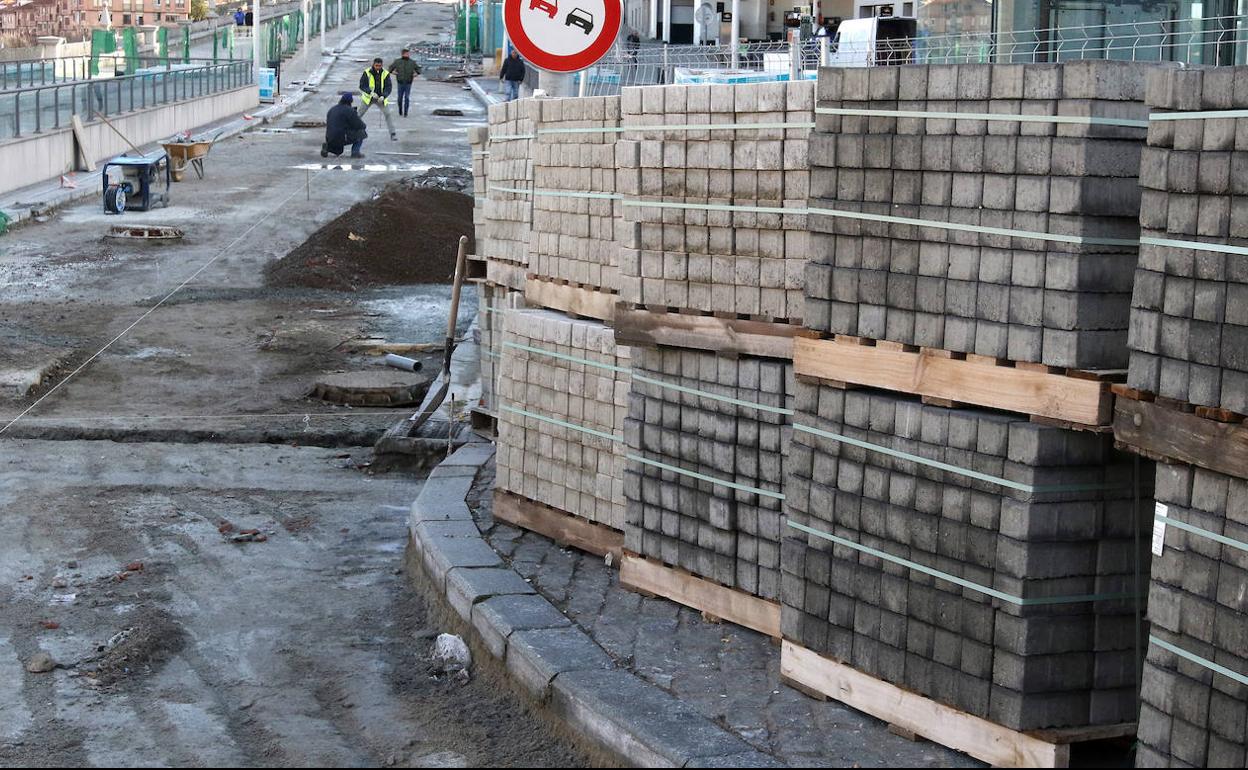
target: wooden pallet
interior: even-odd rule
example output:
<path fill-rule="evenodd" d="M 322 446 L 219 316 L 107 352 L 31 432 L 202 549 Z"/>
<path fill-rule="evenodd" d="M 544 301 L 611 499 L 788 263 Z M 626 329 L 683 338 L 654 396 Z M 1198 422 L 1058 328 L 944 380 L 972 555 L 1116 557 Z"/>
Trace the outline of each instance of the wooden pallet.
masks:
<path fill-rule="evenodd" d="M 794 374 L 832 382 L 876 388 L 921 396 L 928 402 L 948 406 L 965 404 L 1009 411 L 1054 421 L 1069 427 L 1104 427 L 1111 423 L 1113 397 L 1109 386 L 1124 373 L 1071 370 L 930 349 L 853 337 L 838 336 L 834 339 L 797 338 L 794 342 Z"/>
<path fill-rule="evenodd" d="M 1226 410 L 1198 406 L 1156 397 L 1151 394 L 1122 386 L 1115 386 L 1116 401 L 1113 426 L 1116 442 L 1120 447 L 1157 461 L 1183 463 L 1238 477 L 1248 476 L 1248 417 Z"/>
<path fill-rule="evenodd" d="M 623 551 L 623 534 L 613 528 L 587 520 L 510 492 L 495 489 L 493 515 L 497 519 L 547 537 L 562 545 L 570 546 L 586 552 L 601 556 L 611 555 L 613 564 L 619 564 Z"/>
<path fill-rule="evenodd" d="M 731 588 L 690 573 L 632 553 L 625 553 L 621 565 L 620 583 L 627 589 L 662 597 L 700 611 L 711 618 L 728 621 L 775 638 L 780 638 L 780 605 L 776 602 L 764 599 L 735 588 Z"/>
<path fill-rule="evenodd" d="M 469 281 L 480 282 L 487 280 L 487 261 L 485 257 L 480 255 L 467 255 L 466 265 L 467 275 L 465 276 Z"/>
<path fill-rule="evenodd" d="M 592 318 L 608 323 L 612 322 L 618 297 L 616 293 L 596 288 L 530 275 L 525 284 L 525 301 L 529 307 L 544 307 L 565 313 L 573 317 Z"/>
<path fill-rule="evenodd" d="M 818 334 L 792 323 L 736 316 L 709 314 L 671 308 L 638 307 L 627 303 L 620 303 L 615 310 L 616 339 L 618 344 L 650 347 L 661 346 L 690 348 L 728 354 L 749 355 L 792 360 L 794 353 L 794 339 Z"/>
<path fill-rule="evenodd" d="M 497 437 L 497 414 L 483 406 L 477 405 L 470 410 L 470 422 L 473 432 L 486 439 L 493 440 Z"/>
<path fill-rule="evenodd" d="M 997 767 L 1025 767 L 1062 768 L 1069 767 L 1071 744 L 1135 736 L 1136 723 L 1090 727 L 1021 732 L 996 724 L 875 678 L 785 639 L 781 654 L 781 676 L 783 681 L 808 694 L 838 701 L 895 726 L 899 734 L 919 736 L 969 755 Z"/>
<path fill-rule="evenodd" d="M 486 263 L 487 281 L 492 284 L 523 292 L 525 287 L 527 275 L 527 266 L 514 262 L 493 258 L 487 258 Z"/>

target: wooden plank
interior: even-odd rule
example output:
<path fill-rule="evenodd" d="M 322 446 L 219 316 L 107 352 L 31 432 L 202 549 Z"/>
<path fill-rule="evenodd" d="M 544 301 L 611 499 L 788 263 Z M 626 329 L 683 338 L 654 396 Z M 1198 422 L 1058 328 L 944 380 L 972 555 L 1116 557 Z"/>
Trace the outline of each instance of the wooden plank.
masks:
<path fill-rule="evenodd" d="M 1242 477 L 1248 474 L 1248 425 L 1220 422 L 1203 418 L 1195 414 L 1175 411 L 1154 403 L 1118 398 L 1115 409 L 1114 432 L 1116 440 L 1124 444 L 1144 450 L 1154 456 L 1159 456 L 1230 475 Z"/>
<path fill-rule="evenodd" d="M 620 581 L 623 586 L 630 589 L 662 596 L 678 603 L 773 637 L 780 637 L 780 605 L 737 589 L 729 588 L 633 554 L 625 553 L 621 565 Z"/>
<path fill-rule="evenodd" d="M 601 556 L 612 555 L 612 563 L 619 563 L 623 550 L 623 534 L 611 528 L 502 490 L 495 490 L 493 513 L 495 518 L 525 529 L 539 533 L 563 545 L 571 546 L 586 552 Z"/>
<path fill-rule="evenodd" d="M 770 323 L 740 319 L 678 313 L 657 313 L 632 308 L 623 303 L 617 305 L 614 324 L 617 344 L 649 346 L 659 345 L 706 350 L 729 354 L 741 354 L 791 360 L 793 356 L 793 338 L 800 336 L 815 335 L 813 331 L 789 324 Z"/>
<path fill-rule="evenodd" d="M 794 368 L 796 374 L 866 386 L 1089 425 L 1109 424 L 1112 418 L 1112 399 L 1108 383 L 1004 366 L 995 366 L 920 352 L 897 351 L 878 347 L 840 344 L 836 341 L 800 338 L 794 340 Z"/>
<path fill-rule="evenodd" d="M 560 284 L 547 279 L 531 277 L 525 281 L 525 298 L 528 305 L 534 307 L 544 307 L 579 316 L 597 319 L 608 323 L 613 321 L 618 294 L 567 284 Z"/>
<path fill-rule="evenodd" d="M 97 169 L 93 160 L 91 151 L 86 142 L 85 135 L 85 130 L 79 116 L 75 114 L 71 116 L 71 125 L 76 147 L 82 162 L 82 170 L 89 172 L 93 172 Z"/>
<path fill-rule="evenodd" d="M 781 677 L 829 696 L 847 705 L 937 743 L 964 752 L 996 767 L 1065 767 L 1068 763 L 1069 753 L 1068 746 L 1042 740 L 971 715 L 862 673 L 786 640 L 782 644 Z"/>

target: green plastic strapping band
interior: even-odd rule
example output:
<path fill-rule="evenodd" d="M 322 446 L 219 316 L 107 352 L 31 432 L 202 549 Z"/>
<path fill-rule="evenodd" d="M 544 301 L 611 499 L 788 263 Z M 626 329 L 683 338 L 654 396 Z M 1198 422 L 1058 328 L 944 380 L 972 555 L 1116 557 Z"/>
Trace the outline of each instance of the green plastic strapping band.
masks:
<path fill-rule="evenodd" d="M 780 500 L 784 500 L 786 495 L 776 492 L 752 487 L 734 482 L 728 481 L 645 458 L 639 455 L 630 453 L 626 455 L 627 459 L 634 460 L 643 464 L 677 473 L 678 474 L 734 489 Z"/>
<path fill-rule="evenodd" d="M 1177 528 L 1240 550 L 1248 551 L 1248 543 L 1233 539 L 1196 526 L 1167 515 L 1155 515 L 1156 520 Z"/>
<path fill-rule="evenodd" d="M 1228 668 L 1171 644 L 1156 636 L 1150 634 L 1149 641 L 1159 647 L 1183 658 L 1234 680 L 1242 684 L 1248 685 L 1248 676 L 1243 675 Z"/>
<path fill-rule="evenodd" d="M 1100 594 L 1029 598 L 1018 597 L 926 566 L 817 529 L 800 524 L 786 519 L 786 524 L 791 528 L 908 568 L 1019 606 L 1036 606 L 1116 600 L 1139 597 L 1133 594 Z"/>
<path fill-rule="evenodd" d="M 1170 121 L 1204 119 L 1223 119 L 1248 118 L 1248 110 L 1237 110 L 1207 111 L 1160 113 L 1150 114 L 1149 121 Z"/>
<path fill-rule="evenodd" d="M 1075 244 L 1121 246 L 1135 247 L 1139 245 L 1139 240 L 1051 234 L 985 226 L 954 223 L 861 212 L 853 212 L 813 207 L 808 210 L 808 214 L 830 216 L 849 219 L 936 228 L 956 231 Z"/>
<path fill-rule="evenodd" d="M 535 189 L 532 191 L 536 196 L 557 197 L 587 198 L 613 200 L 620 200 L 624 198 L 623 194 L 602 192 L 580 191 L 552 190 L 550 189 Z"/>
<path fill-rule="evenodd" d="M 914 462 L 941 470 L 1024 492 L 1034 494 L 1108 490 L 1119 488 L 1119 485 L 1099 484 L 1046 485 L 1033 485 L 998 477 L 931 459 L 813 427 L 795 423 L 794 430 L 811 434 L 903 460 Z"/>
<path fill-rule="evenodd" d="M 504 404 L 499 404 L 502 410 L 518 414 L 544 422 L 584 433 L 617 442 L 623 442 L 622 437 L 555 418 L 517 408 Z"/>
<path fill-rule="evenodd" d="M 519 343 L 504 342 L 503 346 L 512 348 L 571 362 L 599 368 L 610 371 L 629 374 L 631 370 L 629 368 L 590 360 L 538 347 L 530 346 Z"/>
<path fill-rule="evenodd" d="M 1240 255 L 1248 255 L 1248 247 L 1211 243 L 1150 237 L 1143 237 L 1139 240 L 1141 244 L 1180 248 Z"/>
<path fill-rule="evenodd" d="M 831 108 L 817 108 L 815 113 L 831 115 L 870 116 L 928 119 L 946 119 L 1042 123 L 1117 126 L 1147 129 L 1149 120 L 1087 116 L 1040 115 L 985 113 L 974 113 L 873 109 Z"/>
<path fill-rule="evenodd" d="M 640 199 L 633 198 L 624 200 L 624 206 L 713 211 L 725 211 L 751 213 L 769 213 L 802 215 L 810 213 L 811 209 L 803 208 L 792 208 L 722 204 L 700 204 L 664 201 L 644 201 Z"/>
<path fill-rule="evenodd" d="M 489 141 L 507 141 L 516 140 L 533 139 L 535 134 L 518 134 L 508 135 L 503 134 L 495 136 L 489 136 Z"/>
<path fill-rule="evenodd" d="M 632 376 L 633 380 L 647 383 L 684 393 L 735 405 L 772 413 L 790 416 L 794 414 L 794 410 L 786 408 L 767 405 L 712 393 L 664 381 L 634 372 Z"/>
<path fill-rule="evenodd" d="M 526 195 L 532 194 L 534 190 L 497 186 L 490 186 L 489 190 L 507 193 Z"/>
<path fill-rule="evenodd" d="M 634 125 L 614 127 L 589 127 L 543 128 L 537 130 L 537 135 L 556 134 L 598 133 L 651 132 L 674 131 L 727 130 L 801 129 L 813 129 L 816 124 L 812 121 L 797 121 L 793 122 L 733 123 L 725 124 L 684 124 L 662 125 Z"/>

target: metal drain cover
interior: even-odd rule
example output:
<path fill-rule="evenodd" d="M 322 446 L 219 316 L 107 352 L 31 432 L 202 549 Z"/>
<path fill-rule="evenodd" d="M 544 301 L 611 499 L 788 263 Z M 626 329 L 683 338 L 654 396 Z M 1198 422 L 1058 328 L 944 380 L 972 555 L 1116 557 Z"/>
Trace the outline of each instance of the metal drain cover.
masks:
<path fill-rule="evenodd" d="M 104 236 L 109 238 L 147 240 L 174 240 L 181 239 L 184 235 L 184 231 L 177 227 L 156 225 L 124 225 L 110 227 Z"/>

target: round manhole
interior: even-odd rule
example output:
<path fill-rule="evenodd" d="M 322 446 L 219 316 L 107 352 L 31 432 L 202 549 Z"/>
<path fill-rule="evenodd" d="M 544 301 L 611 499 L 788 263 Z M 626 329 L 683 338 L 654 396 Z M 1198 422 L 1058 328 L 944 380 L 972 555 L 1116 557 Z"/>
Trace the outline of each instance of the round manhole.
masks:
<path fill-rule="evenodd" d="M 123 239 L 148 240 L 175 240 L 183 238 L 185 232 L 177 227 L 156 225 L 125 225 L 109 227 L 105 237 Z"/>
<path fill-rule="evenodd" d="M 332 403 L 356 406 L 406 406 L 417 405 L 423 401 L 432 381 L 431 376 L 391 369 L 326 375 L 317 380 L 309 396 Z"/>

